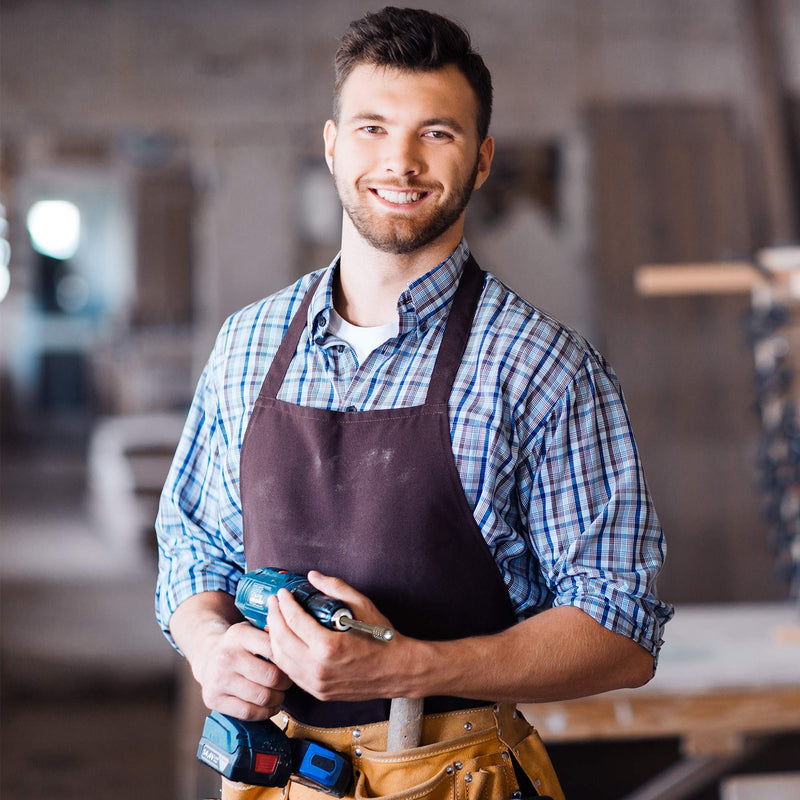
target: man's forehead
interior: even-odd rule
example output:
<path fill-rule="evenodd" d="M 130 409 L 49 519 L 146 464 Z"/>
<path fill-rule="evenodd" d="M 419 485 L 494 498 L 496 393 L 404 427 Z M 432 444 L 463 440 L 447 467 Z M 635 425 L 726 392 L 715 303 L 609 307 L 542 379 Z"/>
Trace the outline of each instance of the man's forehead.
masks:
<path fill-rule="evenodd" d="M 447 109 L 445 116 L 475 116 L 477 112 L 477 98 L 463 73 L 454 64 L 431 70 L 414 70 L 364 63 L 354 67 L 342 86 L 340 101 L 344 117 L 348 117 L 380 112 L 370 108 L 371 104 L 385 102 L 389 107 L 399 103 L 422 107 L 429 105 Z"/>

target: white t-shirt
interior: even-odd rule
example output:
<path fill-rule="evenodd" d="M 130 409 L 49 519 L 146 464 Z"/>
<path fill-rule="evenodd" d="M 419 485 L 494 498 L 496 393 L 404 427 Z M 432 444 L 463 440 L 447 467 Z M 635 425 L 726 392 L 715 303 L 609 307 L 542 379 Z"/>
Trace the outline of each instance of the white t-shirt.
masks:
<path fill-rule="evenodd" d="M 333 308 L 328 329 L 336 336 L 346 342 L 354 349 L 359 364 L 363 363 L 370 353 L 386 341 L 397 336 L 399 332 L 399 319 L 380 326 L 362 327 L 353 325 L 342 318 Z"/>

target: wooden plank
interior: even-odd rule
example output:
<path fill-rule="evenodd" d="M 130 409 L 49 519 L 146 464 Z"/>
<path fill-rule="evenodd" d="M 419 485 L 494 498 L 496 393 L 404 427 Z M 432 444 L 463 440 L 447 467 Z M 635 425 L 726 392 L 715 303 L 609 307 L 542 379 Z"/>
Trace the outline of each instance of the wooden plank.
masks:
<path fill-rule="evenodd" d="M 644 265 L 635 270 L 634 283 L 637 292 L 644 296 L 663 296 L 733 294 L 751 293 L 754 289 L 768 284 L 768 278 L 761 272 L 748 262 L 721 262 L 717 264 L 695 263 L 677 265 L 657 264 Z"/>
<path fill-rule="evenodd" d="M 800 686 L 749 690 L 716 692 L 692 695 L 679 692 L 657 696 L 633 692 L 615 692 L 590 698 L 522 707 L 523 712 L 539 732 L 546 743 L 625 739 L 684 737 L 693 744 L 689 749 L 696 754 L 710 751 L 718 753 L 715 740 L 727 740 L 732 731 L 742 735 L 765 734 L 800 730 Z M 724 750 L 731 750 L 728 742 Z"/>
<path fill-rule="evenodd" d="M 798 621 L 798 608 L 790 603 L 677 606 L 675 618 L 669 625 L 656 677 L 644 687 L 561 702 L 521 705 L 521 710 L 547 743 L 671 737 L 681 738 L 685 754 L 724 756 L 740 752 L 748 736 L 800 730 L 800 645 L 784 639 L 780 631 Z"/>

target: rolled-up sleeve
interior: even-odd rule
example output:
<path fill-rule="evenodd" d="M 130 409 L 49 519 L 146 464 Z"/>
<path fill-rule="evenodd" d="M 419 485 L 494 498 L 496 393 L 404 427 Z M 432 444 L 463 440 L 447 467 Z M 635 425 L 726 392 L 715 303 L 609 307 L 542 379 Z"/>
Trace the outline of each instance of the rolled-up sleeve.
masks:
<path fill-rule="evenodd" d="M 238 497 L 224 474 L 227 448 L 227 436 L 219 410 L 219 401 L 213 378 L 212 362 L 210 360 L 201 377 L 161 496 L 156 526 L 159 548 L 159 568 L 156 595 L 156 617 L 167 638 L 174 644 L 169 632 L 169 622 L 176 608 L 195 593 L 218 590 L 234 594 L 244 567 L 240 504 Z"/>
<path fill-rule="evenodd" d="M 621 391 L 610 368 L 587 355 L 573 379 L 529 443 L 532 451 L 529 469 L 530 503 L 527 516 L 528 532 L 553 606 L 568 605 L 579 607 L 607 629 L 625 635 L 648 650 L 656 660 L 663 641 L 662 629 L 672 615 L 672 608 L 658 599 L 655 580 L 664 560 L 666 549 L 664 538 L 646 483 Z"/>

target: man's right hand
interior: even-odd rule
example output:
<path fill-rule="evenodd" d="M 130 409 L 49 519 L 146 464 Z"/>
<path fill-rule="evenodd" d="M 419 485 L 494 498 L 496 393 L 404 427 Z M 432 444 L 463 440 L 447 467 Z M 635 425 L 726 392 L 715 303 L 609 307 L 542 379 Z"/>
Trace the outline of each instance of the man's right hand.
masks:
<path fill-rule="evenodd" d="M 292 681 L 270 661 L 271 654 L 269 634 L 256 628 L 247 622 L 243 622 L 231 596 L 222 592 L 205 592 L 189 598 L 176 609 L 170 621 L 170 632 L 189 662 L 194 676 L 202 688 L 202 698 L 207 707 L 240 719 L 251 720 L 266 719 L 276 714 Z"/>

